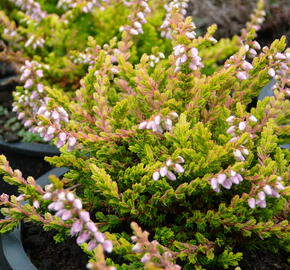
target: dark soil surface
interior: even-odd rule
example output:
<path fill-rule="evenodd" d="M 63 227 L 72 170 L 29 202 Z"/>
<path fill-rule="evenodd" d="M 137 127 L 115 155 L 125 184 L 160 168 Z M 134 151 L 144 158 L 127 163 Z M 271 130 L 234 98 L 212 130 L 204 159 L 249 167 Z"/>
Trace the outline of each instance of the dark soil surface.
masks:
<path fill-rule="evenodd" d="M 230 37 L 234 35 L 239 34 L 241 29 L 245 27 L 246 22 L 250 19 L 250 16 L 256 6 L 257 0 L 202 0 L 204 1 L 196 0 L 189 0 L 189 6 L 187 15 L 192 15 L 198 30 L 205 31 L 207 27 L 213 24 L 218 24 L 218 30 L 214 36 L 217 38 Z M 265 0 L 266 19 L 262 26 L 261 30 L 258 33 L 257 39 L 263 46 L 271 44 L 272 41 L 284 35 L 286 36 L 289 44 L 290 40 L 290 22 L 289 18 L 290 10 L 289 0 Z"/>
<path fill-rule="evenodd" d="M 34 265 L 40 270 L 85 270 L 88 262 L 88 257 L 81 249 L 76 243 L 76 241 L 73 237 L 61 243 L 56 244 L 53 238 L 53 232 L 46 232 L 39 226 L 30 223 L 22 225 L 22 239 L 24 248 L 31 260 Z"/>
<path fill-rule="evenodd" d="M 243 258 L 239 265 L 240 266 L 242 270 L 290 270 L 290 266 L 287 262 L 287 258 L 290 256 L 286 252 L 281 250 L 279 253 L 275 254 L 267 250 L 259 249 L 260 250 L 252 251 L 243 251 Z"/>
<path fill-rule="evenodd" d="M 12 104 L 13 100 L 12 95 L 12 91 L 1 91 L 0 94 L 0 139 L 4 140 L 6 142 L 16 142 L 21 140 L 21 137 L 17 134 L 22 128 L 23 130 L 23 126 L 21 122 L 17 120 L 17 116 L 15 112 L 12 112 Z"/>

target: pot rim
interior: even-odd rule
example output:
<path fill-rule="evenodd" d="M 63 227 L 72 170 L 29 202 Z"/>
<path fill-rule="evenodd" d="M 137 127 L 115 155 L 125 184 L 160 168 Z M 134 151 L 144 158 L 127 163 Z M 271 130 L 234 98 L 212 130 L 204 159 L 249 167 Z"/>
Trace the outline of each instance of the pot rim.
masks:
<path fill-rule="evenodd" d="M 7 269 L 18 270 L 37 270 L 26 253 L 22 244 L 21 233 L 21 225 L 18 225 L 13 231 L 2 235 L 0 235 L 0 250 L 1 248 L 5 259 L 7 262 Z M 65 167 L 61 167 L 59 168 L 55 168 L 49 171 L 37 179 L 37 183 L 42 187 L 50 183 L 48 177 L 48 176 L 53 174 L 59 177 L 65 174 L 69 169 Z"/>
<path fill-rule="evenodd" d="M 24 155 L 29 156 L 37 157 L 52 156 L 59 155 L 60 151 L 55 146 L 47 145 L 49 144 L 37 143 L 18 142 L 14 143 L 8 143 L 0 139 L 0 148 L 1 150 Z"/>

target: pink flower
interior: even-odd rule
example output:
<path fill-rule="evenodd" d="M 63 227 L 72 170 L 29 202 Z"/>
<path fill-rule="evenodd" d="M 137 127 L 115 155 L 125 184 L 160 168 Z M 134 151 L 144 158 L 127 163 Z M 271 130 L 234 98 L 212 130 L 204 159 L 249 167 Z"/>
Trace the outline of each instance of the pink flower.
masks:
<path fill-rule="evenodd" d="M 248 203 L 249 207 L 253 209 L 254 207 L 255 209 L 255 206 L 256 202 L 254 198 L 250 198 L 248 201 Z"/>
<path fill-rule="evenodd" d="M 76 239 L 78 245 L 80 245 L 87 241 L 89 238 L 89 233 L 86 231 L 83 232 L 78 236 L 77 241 Z"/>
<path fill-rule="evenodd" d="M 268 75 L 272 77 L 275 77 L 276 74 L 274 69 L 272 68 L 270 68 L 268 72 Z"/>
<path fill-rule="evenodd" d="M 176 178 L 175 174 L 170 171 L 168 171 L 167 174 L 167 178 L 172 181 L 176 180 Z"/>
<path fill-rule="evenodd" d="M 163 177 L 167 175 L 168 170 L 166 166 L 165 166 L 161 168 L 159 172 L 160 172 L 161 177 Z"/>
<path fill-rule="evenodd" d="M 248 79 L 248 74 L 246 72 L 242 71 L 241 71 L 237 73 L 237 78 L 240 80 L 244 80 Z"/>
<path fill-rule="evenodd" d="M 103 247 L 106 252 L 111 253 L 113 249 L 113 246 L 111 241 L 109 240 L 105 240 L 103 244 Z"/>
<path fill-rule="evenodd" d="M 173 166 L 175 171 L 178 173 L 183 173 L 184 172 L 184 168 L 179 164 L 174 164 Z"/>
<path fill-rule="evenodd" d="M 158 172 L 154 172 L 152 177 L 154 181 L 158 181 L 160 177 L 160 173 Z"/>
<path fill-rule="evenodd" d="M 90 220 L 90 216 L 89 212 L 85 211 L 81 211 L 79 214 L 80 219 L 85 222 L 89 222 Z"/>
<path fill-rule="evenodd" d="M 71 228 L 71 235 L 74 235 L 81 231 L 83 228 L 83 223 L 79 220 L 78 220 L 74 222 Z"/>

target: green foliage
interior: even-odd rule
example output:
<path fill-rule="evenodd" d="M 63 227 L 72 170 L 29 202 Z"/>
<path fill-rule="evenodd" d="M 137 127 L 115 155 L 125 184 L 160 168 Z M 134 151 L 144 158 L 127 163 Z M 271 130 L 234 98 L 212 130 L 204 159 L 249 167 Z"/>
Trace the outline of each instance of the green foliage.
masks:
<path fill-rule="evenodd" d="M 61 179 L 53 176 L 50 179 L 55 189 L 69 189 L 82 199 L 84 207 L 90 212 L 99 228 L 114 245 L 113 253 L 104 259 L 102 247 L 98 246 L 93 252 L 88 252 L 86 244 L 82 246 L 96 265 L 95 269 L 107 269 L 104 264 L 112 265 L 118 269 L 164 269 L 164 260 L 173 268 L 175 263 L 186 269 L 227 269 L 237 266 L 242 258 L 241 247 L 255 248 L 259 242 L 278 250 L 281 243 L 278 239 L 289 240 L 288 209 L 289 193 L 289 150 L 279 148 L 280 141 L 290 137 L 284 125 L 289 123 L 290 102 L 286 95 L 287 84 L 284 75 L 278 76 L 273 98 L 269 97 L 249 108 L 261 90 L 270 81 L 269 68 L 275 69 L 282 74 L 280 66 L 282 62 L 272 60 L 280 54 L 286 55 L 285 37 L 273 42 L 270 48 L 265 48 L 250 60 L 249 47 L 253 49 L 254 29 L 249 26 L 240 37 L 216 41 L 212 39 L 216 26 L 210 27 L 205 35 L 194 39 L 185 34 L 193 28 L 190 17 L 184 20 L 176 10 L 172 11 L 172 41 L 161 37 L 159 28 L 165 14 L 157 3 L 144 26 L 144 35 L 130 35 L 128 31 L 118 32 L 119 26 L 127 23 L 127 15 L 135 10 L 117 2 L 106 9 L 84 14 L 77 9 L 71 9 L 67 26 L 56 13 L 47 17 L 40 23 L 43 33 L 53 34 L 35 59 L 51 67 L 41 81 L 45 86 L 45 97 L 50 99 L 46 105 L 49 113 L 61 107 L 68 113 L 68 121 L 53 122 L 54 118 L 36 112 L 33 116 L 34 124 L 46 131 L 52 126 L 55 142 L 59 142 L 64 133 L 66 138 L 60 156 L 45 158 L 53 165 L 58 167 L 65 166 L 71 170 Z M 6 182 L 19 186 L 19 190 L 27 196 L 30 201 L 21 208 L 2 197 L 3 213 L 12 219 L 3 225 L 3 232 L 12 229 L 16 221 L 26 219 L 45 224 L 45 229 L 56 229 L 58 233 L 55 239 L 60 242 L 68 235 L 71 221 L 62 220 L 46 210 L 48 202 L 42 199 L 42 194 L 33 179 L 23 179 L 18 171 L 13 171 L 5 159 L 1 156 L 0 169 Z M 70 56 L 76 56 L 80 53 L 93 53 L 93 63 L 73 65 Z M 29 110 L 19 101 L 21 95 L 29 96 L 29 92 L 20 86 L 15 95 L 16 102 L 26 114 Z M 189 64 L 195 48 L 205 65 L 192 68 Z M 252 63 L 245 79 L 238 77 L 246 60 Z M 187 54 L 184 62 L 178 60 L 177 45 L 183 46 Z M 166 56 L 152 65 L 150 55 L 162 51 Z M 33 200 L 39 200 L 41 206 L 35 214 L 32 204 Z M 147 252 L 151 256 L 150 260 L 141 265 L 140 260 Z M 132 250 L 133 242 L 142 243 L 141 251 Z M 66 142 L 67 138 L 75 138 L 77 142 L 74 148 Z M 259 201 L 260 191 L 266 196 L 265 205 Z M 230 186 L 226 186 L 223 176 L 232 181 Z M 23 48 L 24 54 L 28 56 L 33 53 Z M 162 176 L 161 169 L 167 166 L 167 172 Z M 32 32 L 33 25 L 22 30 Z M 54 10 L 50 5 L 44 5 L 46 10 Z M 15 19 L 24 15 L 18 14 L 11 16 Z M 74 39 L 69 47 L 68 37 Z M 233 178 L 238 175 L 243 181 Z M 216 189 L 214 180 L 219 181 Z M 228 131 L 232 125 L 235 131 Z M 132 228 L 135 236 L 132 242 Z"/>

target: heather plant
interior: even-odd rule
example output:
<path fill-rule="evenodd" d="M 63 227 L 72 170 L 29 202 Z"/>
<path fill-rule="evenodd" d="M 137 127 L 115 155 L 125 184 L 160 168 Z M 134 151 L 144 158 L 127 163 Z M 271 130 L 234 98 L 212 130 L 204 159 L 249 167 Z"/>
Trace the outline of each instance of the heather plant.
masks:
<path fill-rule="evenodd" d="M 55 237 L 56 241 L 63 241 L 68 237 L 76 237 L 76 241 L 89 256 L 87 268 L 95 269 L 226 269 L 238 266 L 243 254 L 240 250 L 266 247 L 274 252 L 289 247 L 289 150 L 278 147 L 289 139 L 289 75 L 290 53 L 286 46 L 284 37 L 263 48 L 255 40 L 256 31 L 263 20 L 263 2 L 259 1 L 251 19 L 239 37 L 232 40 L 234 48 L 230 49 L 230 41 L 218 41 L 214 39 L 215 26 L 210 27 L 204 36 L 196 36 L 194 23 L 180 12 L 182 5 L 167 6 L 168 13 L 161 21 L 168 20 L 170 28 L 164 42 L 172 42 L 172 52 L 161 55 L 157 50 L 153 55 L 143 54 L 137 63 L 130 61 L 138 49 L 132 42 L 132 37 L 144 31 L 146 23 L 124 25 L 121 41 L 113 39 L 102 49 L 92 37 L 88 50 L 95 53 L 87 73 L 80 82 L 80 88 L 71 94 L 47 83 L 43 88 L 46 94 L 34 104 L 33 115 L 19 100 L 17 109 L 28 124 L 45 138 L 54 141 L 61 151 L 61 156 L 45 158 L 56 167 L 65 166 L 71 170 L 60 179 L 55 176 L 50 177 L 51 184 L 41 188 L 33 178 L 24 179 L 18 170 L 13 170 L 3 155 L 0 160 L 0 168 L 6 182 L 17 185 L 21 194 L 17 197 L 3 194 L 0 198 L 1 211 L 7 218 L 0 221 L 2 233 L 12 230 L 20 221 L 31 221 L 41 225 L 46 230 L 54 229 L 58 232 Z M 268 97 L 254 105 L 253 101 L 273 77 L 275 79 L 274 96 Z M 46 67 L 38 63 L 28 63 L 35 78 L 40 78 Z M 133 21 L 137 18 L 143 3 L 130 15 Z M 112 52 L 117 48 L 118 52 L 112 62 Z M 39 81 L 33 81 L 32 85 L 37 87 Z"/>

